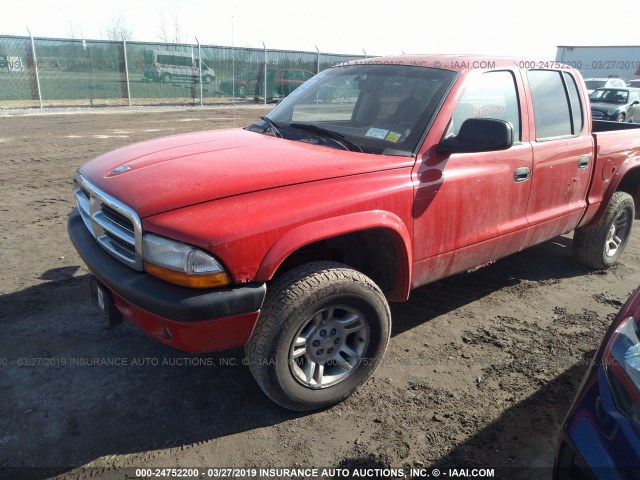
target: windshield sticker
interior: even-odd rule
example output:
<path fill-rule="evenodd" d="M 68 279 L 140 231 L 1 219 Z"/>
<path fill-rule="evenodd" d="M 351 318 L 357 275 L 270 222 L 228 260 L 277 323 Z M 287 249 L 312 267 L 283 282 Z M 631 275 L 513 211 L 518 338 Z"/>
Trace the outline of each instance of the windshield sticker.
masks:
<path fill-rule="evenodd" d="M 386 140 L 393 143 L 397 143 L 401 137 L 401 134 L 396 132 L 391 131 L 386 135 L 385 140 Z"/>
<path fill-rule="evenodd" d="M 371 127 L 371 129 L 370 127 L 364 136 L 382 139 L 386 139 L 385 138 L 389 132 L 389 130 Z"/>

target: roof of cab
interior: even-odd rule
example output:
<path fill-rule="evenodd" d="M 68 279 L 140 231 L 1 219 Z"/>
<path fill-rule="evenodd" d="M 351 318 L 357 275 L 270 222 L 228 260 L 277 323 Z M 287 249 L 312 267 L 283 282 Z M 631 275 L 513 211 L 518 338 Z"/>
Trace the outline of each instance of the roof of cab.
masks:
<path fill-rule="evenodd" d="M 453 55 L 435 54 L 431 55 L 425 54 L 415 55 L 405 55 L 374 57 L 352 61 L 342 65 L 375 64 L 404 65 L 431 68 L 438 68 L 451 70 L 459 72 L 476 69 L 489 69 L 511 67 L 545 69 L 568 69 L 569 67 L 564 65 L 560 62 L 553 61 L 543 62 L 509 57 L 474 55 Z"/>

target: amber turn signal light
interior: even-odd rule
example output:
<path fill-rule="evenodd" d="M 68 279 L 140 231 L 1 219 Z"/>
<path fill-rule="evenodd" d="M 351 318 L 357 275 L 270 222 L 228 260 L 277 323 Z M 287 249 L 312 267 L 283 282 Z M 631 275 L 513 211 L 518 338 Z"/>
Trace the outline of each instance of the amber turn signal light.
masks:
<path fill-rule="evenodd" d="M 207 288 L 222 287 L 230 284 L 230 280 L 227 274 L 223 272 L 210 274 L 190 275 L 165 268 L 148 262 L 144 262 L 144 269 L 150 274 L 172 283 L 187 287 L 196 288 Z"/>

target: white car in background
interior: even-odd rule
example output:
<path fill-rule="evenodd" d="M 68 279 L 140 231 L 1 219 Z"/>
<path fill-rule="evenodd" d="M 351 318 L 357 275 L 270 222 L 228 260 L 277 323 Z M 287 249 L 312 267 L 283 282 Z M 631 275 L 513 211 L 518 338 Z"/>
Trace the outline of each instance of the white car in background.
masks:
<path fill-rule="evenodd" d="M 601 88 L 617 88 L 621 87 L 623 88 L 627 86 L 624 80 L 619 78 L 611 77 L 609 78 L 592 78 L 584 79 L 587 89 L 587 90 L 590 95 L 594 90 Z"/>

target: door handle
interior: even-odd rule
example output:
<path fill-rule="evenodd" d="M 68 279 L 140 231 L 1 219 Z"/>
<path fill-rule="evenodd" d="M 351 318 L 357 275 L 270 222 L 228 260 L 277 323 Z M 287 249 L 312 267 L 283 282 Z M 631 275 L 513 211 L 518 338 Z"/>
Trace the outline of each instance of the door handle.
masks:
<path fill-rule="evenodd" d="M 587 168 L 589 165 L 589 159 L 590 159 L 589 155 L 583 155 L 578 158 L 578 168 L 581 169 Z"/>
<path fill-rule="evenodd" d="M 516 168 L 514 172 L 514 181 L 517 183 L 523 182 L 527 180 L 529 178 L 531 171 L 529 167 L 519 167 L 521 168 Z"/>

